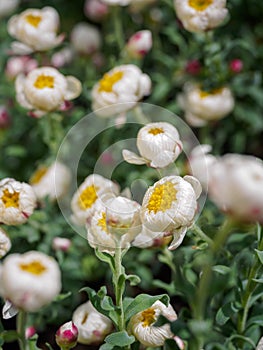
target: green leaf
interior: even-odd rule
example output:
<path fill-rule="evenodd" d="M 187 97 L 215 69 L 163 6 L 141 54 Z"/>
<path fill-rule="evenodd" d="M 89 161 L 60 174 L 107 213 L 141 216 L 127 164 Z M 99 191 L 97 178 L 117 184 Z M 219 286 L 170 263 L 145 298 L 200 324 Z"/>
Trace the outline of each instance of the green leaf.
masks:
<path fill-rule="evenodd" d="M 255 251 L 257 255 L 257 256 L 259 259 L 262 265 L 263 265 L 263 251 L 257 250 L 259 249 L 255 249 Z"/>
<path fill-rule="evenodd" d="M 110 267 L 113 272 L 115 268 L 115 266 L 114 260 L 113 256 L 108 253 L 99 251 L 96 247 L 95 252 L 95 253 L 99 260 L 100 260 L 107 263 Z"/>
<path fill-rule="evenodd" d="M 151 296 L 146 294 L 140 294 L 129 304 L 128 308 L 124 310 L 126 323 L 133 316 L 139 312 L 149 308 L 158 300 L 162 302 L 167 306 L 169 302 L 169 296 L 166 294 L 159 295 L 155 296 Z"/>
<path fill-rule="evenodd" d="M 214 267 L 213 265 L 213 269 L 212 267 L 213 271 L 214 271 L 222 275 L 225 275 L 231 272 L 231 268 L 227 266 L 221 265 L 215 265 Z"/>
<path fill-rule="evenodd" d="M 42 350 L 37 346 L 38 336 L 36 333 L 34 336 L 29 339 L 28 338 L 29 349 L 32 350 Z"/>
<path fill-rule="evenodd" d="M 60 294 L 57 296 L 56 297 L 54 300 L 54 301 L 58 302 L 57 301 L 59 302 L 67 298 L 72 295 L 72 292 L 70 291 L 66 293 Z"/>
<path fill-rule="evenodd" d="M 229 320 L 231 316 L 235 314 L 239 311 L 241 307 L 242 306 L 235 302 L 229 302 L 227 303 L 217 311 L 216 318 L 216 322 L 220 325 L 222 326 L 223 325 Z"/>
<path fill-rule="evenodd" d="M 139 284 L 141 281 L 140 277 L 136 275 L 127 275 L 125 276 L 127 281 L 128 279 L 129 281 L 131 286 L 135 286 Z"/>
<path fill-rule="evenodd" d="M 48 343 L 45 343 L 45 344 L 49 350 L 54 350 L 52 346 Z"/>
<path fill-rule="evenodd" d="M 17 340 L 18 338 L 19 340 L 19 334 L 15 331 L 13 330 L 9 330 L 11 331 L 6 331 L 2 332 L 1 337 L 3 338 L 4 342 L 12 342 Z"/>
<path fill-rule="evenodd" d="M 99 350 L 113 350 L 114 348 L 114 346 L 110 344 L 106 343 L 104 344 L 101 346 L 100 346 Z"/>
<path fill-rule="evenodd" d="M 119 346 L 121 345 L 123 347 L 130 345 L 135 341 L 135 338 L 132 334 L 130 337 L 126 331 L 119 331 L 121 332 L 116 332 L 109 335 L 105 338 L 105 342 L 111 345 L 115 346 Z"/>

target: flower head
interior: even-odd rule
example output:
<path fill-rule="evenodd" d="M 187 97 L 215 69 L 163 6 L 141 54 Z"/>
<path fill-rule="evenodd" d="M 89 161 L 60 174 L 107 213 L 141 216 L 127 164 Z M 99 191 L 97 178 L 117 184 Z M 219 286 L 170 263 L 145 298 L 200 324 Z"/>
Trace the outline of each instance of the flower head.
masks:
<path fill-rule="evenodd" d="M 57 110 L 62 106 L 65 100 L 71 100 L 79 96 L 81 92 L 81 84 L 79 80 L 72 76 L 64 76 L 59 71 L 52 67 L 43 67 L 32 70 L 27 76 L 21 75 L 18 76 L 15 83 L 16 93 L 16 98 L 19 104 L 23 107 L 34 111 L 35 115 L 41 116 L 49 112 Z"/>
<path fill-rule="evenodd" d="M 7 16 L 15 10 L 19 3 L 19 0 L 10 0 L 8 1 L 4 0 L 0 0 L 0 18 Z"/>
<path fill-rule="evenodd" d="M 70 170 L 66 166 L 59 162 L 55 162 L 48 167 L 44 166 L 39 167 L 32 175 L 29 182 L 33 189 L 38 199 L 42 199 L 47 196 L 51 200 L 55 200 L 64 196 L 66 193 L 70 184 L 71 176 Z"/>
<path fill-rule="evenodd" d="M 97 204 L 99 204 L 101 200 L 101 197 L 107 193 L 114 195 L 119 193 L 119 189 L 118 185 L 107 179 L 97 174 L 93 174 L 88 176 L 80 186 L 73 196 L 71 203 L 71 207 L 73 214 L 72 219 L 76 224 L 81 225 L 85 225 L 88 220 L 89 223 L 94 212 Z"/>
<path fill-rule="evenodd" d="M 101 0 L 86 0 L 84 6 L 84 12 L 86 16 L 90 19 L 94 21 L 100 21 L 104 19 L 107 15 L 109 11 L 109 9 L 106 3 Z"/>
<path fill-rule="evenodd" d="M 1 227 L 0 229 L 0 259 L 6 255 L 11 248 L 11 243 L 10 239 L 6 233 Z"/>
<path fill-rule="evenodd" d="M 55 337 L 57 345 L 64 349 L 70 349 L 74 347 L 77 343 L 78 335 L 78 329 L 75 324 L 71 321 L 69 321 L 61 326 L 57 331 Z"/>
<path fill-rule="evenodd" d="M 170 304 L 166 307 L 162 302 L 156 301 L 151 307 L 134 315 L 131 319 L 128 326 L 129 331 L 134 335 L 137 339 L 141 343 L 147 347 L 160 347 L 164 345 L 166 339 L 170 339 L 174 337 L 174 335 L 171 331 L 169 324 L 165 324 L 161 326 L 154 326 L 154 324 L 157 320 L 160 315 L 162 315 L 170 321 L 176 321 L 177 317 L 176 313 L 173 308 Z"/>
<path fill-rule="evenodd" d="M 147 30 L 142 30 L 137 32 L 130 37 L 126 46 L 126 49 L 130 57 L 135 58 L 142 58 L 149 52 L 152 47 L 152 35 L 151 31 Z"/>
<path fill-rule="evenodd" d="M 203 32 L 214 28 L 220 25 L 228 14 L 228 10 L 226 8 L 226 0 L 174 0 L 174 4 L 177 16 L 183 24 L 185 29 L 191 32 Z"/>
<path fill-rule="evenodd" d="M 205 125 L 207 122 L 221 119 L 225 117 L 233 110 L 234 106 L 234 99 L 231 91 L 228 87 L 224 87 L 207 91 L 202 90 L 197 84 L 187 83 L 184 88 L 184 93 L 178 96 L 178 102 L 181 107 L 185 112 L 185 118 L 189 124 L 193 126 L 198 127 Z"/>
<path fill-rule="evenodd" d="M 10 57 L 7 62 L 6 67 L 5 73 L 9 79 L 15 79 L 17 75 L 21 73 L 28 74 L 31 70 L 36 69 L 38 65 L 37 61 L 29 56 L 16 56 L 14 57 Z"/>
<path fill-rule="evenodd" d="M 95 26 L 88 24 L 84 22 L 82 22 L 75 25 L 71 33 L 71 43 L 76 52 L 80 53 L 78 54 L 90 55 L 99 50 L 99 49 L 101 45 L 101 36 L 99 30 Z"/>
<path fill-rule="evenodd" d="M 105 74 L 99 82 L 95 84 L 92 90 L 92 110 L 98 115 L 102 117 L 109 117 L 126 111 L 132 108 L 145 96 L 150 94 L 151 86 L 151 81 L 148 75 L 142 73 L 142 71 L 135 65 L 130 64 L 128 65 L 123 65 L 116 67 Z"/>
<path fill-rule="evenodd" d="M 186 176 L 183 178 L 179 176 L 168 176 L 161 179 L 148 189 L 144 197 L 142 205 L 141 216 L 142 223 L 149 229 L 156 232 L 165 232 L 168 237 L 169 234 L 173 236 L 173 240 L 169 248 L 170 249 L 176 249 L 181 243 L 187 230 L 193 223 L 197 207 L 197 199 L 200 195 L 201 191 L 201 186 L 198 180 L 190 176 Z"/>
<path fill-rule="evenodd" d="M 31 251 L 24 254 L 12 254 L 5 258 L 2 268 L 1 279 L 1 288 L 2 296 L 10 301 L 16 307 L 25 311 L 34 312 L 38 310 L 43 306 L 48 304 L 59 294 L 61 287 L 61 280 L 60 271 L 57 262 L 52 258 L 41 252 Z"/>
<path fill-rule="evenodd" d="M 157 168 L 163 168 L 174 162 L 181 152 L 182 150 L 182 144 L 180 140 L 179 134 L 176 128 L 172 124 L 164 122 L 158 122 L 156 123 L 149 123 L 139 130 L 137 137 L 137 146 L 140 153 L 141 157 L 138 156 L 134 153 L 127 150 L 123 150 L 123 156 L 126 161 L 133 164 L 148 164 L 152 167 Z"/>
<path fill-rule="evenodd" d="M 78 329 L 78 342 L 82 344 L 98 344 L 102 343 L 105 337 L 112 331 L 113 327 L 111 320 L 97 311 L 92 305 L 90 301 L 89 301 L 79 306 L 73 313 L 72 319 L 74 323 Z"/>
<path fill-rule="evenodd" d="M 1 222 L 7 225 L 17 225 L 25 223 L 33 212 L 36 205 L 36 198 L 33 190 L 31 186 L 23 182 L 19 182 L 11 178 L 7 178 L 0 181 L 0 222 Z"/>
<path fill-rule="evenodd" d="M 10 35 L 18 40 L 12 44 L 13 51 L 18 54 L 28 54 L 37 51 L 47 51 L 59 45 L 64 40 L 64 34 L 57 36 L 57 32 L 59 25 L 59 16 L 56 10 L 51 7 L 45 7 L 42 9 L 28 9 L 17 15 L 12 16 L 8 23 L 8 31 Z"/>

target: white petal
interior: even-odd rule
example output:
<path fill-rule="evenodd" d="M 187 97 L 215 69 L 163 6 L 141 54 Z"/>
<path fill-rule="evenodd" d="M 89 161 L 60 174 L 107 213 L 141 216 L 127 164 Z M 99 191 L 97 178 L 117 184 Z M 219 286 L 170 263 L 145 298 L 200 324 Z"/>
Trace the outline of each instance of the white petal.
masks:
<path fill-rule="evenodd" d="M 151 167 L 158 168 L 163 168 L 174 162 L 175 158 L 175 153 L 173 152 L 168 151 L 164 151 L 156 155 L 156 157 L 152 159 L 152 161 L 150 164 Z"/>
<path fill-rule="evenodd" d="M 184 180 L 191 184 L 191 185 L 193 188 L 195 192 L 196 196 L 196 198 L 199 198 L 202 192 L 202 187 L 199 181 L 199 180 L 192 176 L 186 175 L 185 177 L 184 175 Z"/>
<path fill-rule="evenodd" d="M 122 152 L 123 157 L 125 161 L 131 164 L 142 165 L 142 164 L 146 164 L 146 162 L 144 158 L 140 157 L 135 153 L 125 149 Z"/>
<path fill-rule="evenodd" d="M 23 43 L 16 41 L 15 41 L 11 43 L 12 54 L 22 55 L 26 55 L 32 53 L 33 51 L 33 49 L 29 46 Z"/>
<path fill-rule="evenodd" d="M 174 236 L 173 240 L 170 245 L 168 249 L 171 250 L 175 250 L 182 242 L 184 238 L 187 231 L 187 227 L 183 227 L 181 230 L 176 232 L 176 234 L 174 234 Z"/>
<path fill-rule="evenodd" d="M 65 99 L 67 100 L 71 100 L 78 97 L 80 94 L 82 90 L 82 87 L 80 81 L 76 78 L 72 76 L 68 76 L 66 77 L 67 83 L 67 90 L 65 93 Z"/>
<path fill-rule="evenodd" d="M 2 311 L 3 320 L 4 319 L 9 319 L 13 317 L 18 313 L 18 309 L 16 309 L 14 305 L 9 301 L 7 300 L 4 305 Z"/>

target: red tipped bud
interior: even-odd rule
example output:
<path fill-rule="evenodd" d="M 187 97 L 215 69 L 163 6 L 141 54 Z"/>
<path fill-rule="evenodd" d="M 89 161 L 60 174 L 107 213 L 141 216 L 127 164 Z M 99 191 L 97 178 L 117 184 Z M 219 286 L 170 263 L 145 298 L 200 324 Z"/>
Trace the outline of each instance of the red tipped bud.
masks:
<path fill-rule="evenodd" d="M 76 345 L 78 336 L 78 329 L 72 321 L 69 321 L 61 326 L 56 333 L 55 338 L 56 338 L 56 342 L 59 347 L 64 350 L 67 350 L 72 348 Z"/>
<path fill-rule="evenodd" d="M 185 69 L 188 74 L 195 75 L 199 74 L 201 69 L 201 65 L 199 61 L 197 60 L 190 60 L 192 61 L 188 61 L 186 65 Z"/>
<path fill-rule="evenodd" d="M 230 70 L 234 73 L 238 73 L 242 71 L 243 67 L 243 61 L 239 59 L 234 59 L 230 62 L 229 66 Z"/>
<path fill-rule="evenodd" d="M 151 31 L 147 30 L 137 31 L 134 35 L 133 34 L 130 38 L 126 46 L 129 56 L 133 58 L 142 58 L 149 52 L 152 47 L 152 36 Z"/>

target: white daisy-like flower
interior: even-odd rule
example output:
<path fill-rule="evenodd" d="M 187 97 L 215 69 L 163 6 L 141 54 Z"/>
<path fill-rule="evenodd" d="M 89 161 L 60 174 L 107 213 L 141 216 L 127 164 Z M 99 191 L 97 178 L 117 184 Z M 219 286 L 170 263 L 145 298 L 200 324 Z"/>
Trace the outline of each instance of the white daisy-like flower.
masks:
<path fill-rule="evenodd" d="M 97 27 L 84 22 L 82 22 L 75 25 L 71 33 L 71 43 L 76 52 L 80 53 L 81 54 L 90 55 L 99 50 L 100 47 L 102 42 L 101 37 L 100 31 L 97 28 Z"/>
<path fill-rule="evenodd" d="M 228 154 L 218 158 L 210 169 L 209 174 L 208 194 L 211 199 L 219 208 L 242 221 L 257 221 L 263 223 L 263 163 L 261 159 L 251 156 L 236 154 Z"/>
<path fill-rule="evenodd" d="M 103 200 L 103 205 L 100 205 L 92 217 L 90 225 L 87 226 L 88 233 L 87 237 L 90 245 L 94 248 L 114 254 L 117 240 L 120 248 L 125 248 L 129 247 L 131 242 L 141 230 L 140 215 L 140 210 L 141 206 L 136 202 L 124 197 L 119 196 L 117 197 L 106 197 Z"/>
<path fill-rule="evenodd" d="M 113 329 L 113 325 L 110 319 L 98 312 L 93 306 L 90 301 L 89 301 L 79 306 L 73 313 L 72 319 L 74 323 L 78 329 L 78 343 L 89 345 L 90 344 L 98 344 L 102 343 L 104 339 Z"/>
<path fill-rule="evenodd" d="M 28 54 L 37 51 L 47 51 L 59 45 L 64 40 L 64 34 L 57 36 L 57 33 L 59 25 L 59 15 L 55 9 L 51 7 L 45 7 L 42 9 L 28 9 L 17 15 L 12 16 L 8 22 L 8 31 L 11 36 L 18 40 L 18 41 L 13 42 L 12 47 L 13 51 L 18 54 Z"/>
<path fill-rule="evenodd" d="M 174 0 L 174 4 L 177 16 L 183 24 L 184 28 L 191 32 L 203 32 L 214 28 L 219 26 L 223 22 L 226 17 L 228 13 L 226 6 L 226 0 Z"/>
<path fill-rule="evenodd" d="M 59 267 L 56 261 L 52 258 L 41 252 L 35 251 L 31 251 L 24 254 L 12 254 L 5 258 L 2 267 L 1 280 L 3 297 L 7 299 L 17 308 L 25 311 L 32 312 L 38 311 L 43 306 L 48 304 L 59 294 L 61 287 L 61 276 Z"/>
<path fill-rule="evenodd" d="M 176 249 L 182 242 L 187 230 L 193 223 L 197 207 L 197 199 L 201 193 L 201 186 L 198 180 L 191 176 L 186 176 L 183 178 L 179 176 L 166 176 L 157 182 L 147 190 L 142 203 L 141 216 L 142 223 L 151 230 L 157 232 L 166 232 L 166 235 L 173 235 L 173 240 L 168 249 Z"/>
<path fill-rule="evenodd" d="M 122 154 L 124 159 L 129 163 L 136 164 L 148 164 L 152 167 L 157 168 L 163 168 L 174 162 L 182 151 L 182 143 L 179 134 L 177 130 L 172 124 L 165 122 L 157 122 L 155 123 L 149 123 L 139 130 L 137 137 L 137 147 L 141 156 L 139 156 L 133 152 L 127 150 L 123 150 Z"/>
<path fill-rule="evenodd" d="M 221 119 L 225 117 L 233 110 L 235 102 L 231 91 L 228 87 L 224 87 L 212 90 L 208 92 L 201 89 L 197 84 L 187 83 L 184 87 L 184 92 L 178 96 L 178 101 L 180 106 L 185 112 L 185 118 L 187 122 L 191 125 L 195 127 L 200 127 L 208 123 L 207 122 Z"/>
<path fill-rule="evenodd" d="M 0 18 L 7 16 L 13 12 L 17 7 L 19 3 L 19 0 L 7 0 L 9 1 L 4 0 L 0 0 Z"/>
<path fill-rule="evenodd" d="M 63 164 L 58 162 L 55 162 L 48 167 L 44 166 L 40 166 L 32 175 L 29 182 L 33 189 L 38 199 L 42 199 L 47 196 L 51 200 L 55 200 L 62 197 L 66 194 L 70 184 L 71 178 L 71 173 L 69 169 Z"/>
<path fill-rule="evenodd" d="M 81 92 L 81 84 L 79 80 L 72 76 L 65 76 L 56 69 L 52 67 L 41 67 L 33 70 L 26 76 L 22 74 L 17 77 L 15 82 L 16 94 L 16 98 L 19 104 L 25 108 L 32 110 L 35 116 L 42 116 L 49 112 L 57 110 L 62 106 L 65 100 L 71 100 L 77 98 Z"/>
<path fill-rule="evenodd" d="M 92 109 L 98 116 L 105 117 L 115 116 L 132 108 L 145 96 L 150 94 L 151 88 L 151 81 L 149 76 L 145 74 L 135 65 L 130 64 L 128 65 L 122 65 L 114 68 L 104 75 L 100 81 L 96 83 L 92 90 Z"/>
<path fill-rule="evenodd" d="M 25 223 L 33 212 L 36 205 L 36 197 L 34 192 L 31 186 L 26 183 L 17 181 L 10 178 L 6 178 L 0 181 L 0 222 L 9 225 L 17 225 Z"/>
<path fill-rule="evenodd" d="M 74 223 L 82 226 L 86 224 L 86 222 L 90 222 L 91 218 L 94 213 L 96 207 L 101 201 L 102 196 L 106 194 L 117 195 L 119 192 L 119 186 L 113 182 L 97 174 L 93 174 L 88 176 L 80 186 L 73 196 L 71 203 L 71 207 L 73 214 L 71 218 Z"/>
<path fill-rule="evenodd" d="M 165 324 L 161 326 L 154 326 L 154 324 L 157 320 L 160 315 L 164 316 L 167 319 L 172 322 L 177 319 L 177 315 L 173 308 L 170 304 L 166 307 L 161 301 L 156 301 L 151 307 L 143 311 L 138 313 L 132 317 L 130 321 L 128 326 L 129 332 L 133 334 L 140 343 L 147 347 L 159 347 L 164 345 L 166 339 L 171 339 L 175 336 L 171 331 L 169 324 Z"/>
<path fill-rule="evenodd" d="M 11 248 L 11 243 L 10 239 L 5 231 L 0 227 L 0 259 L 4 257 L 8 252 Z"/>

